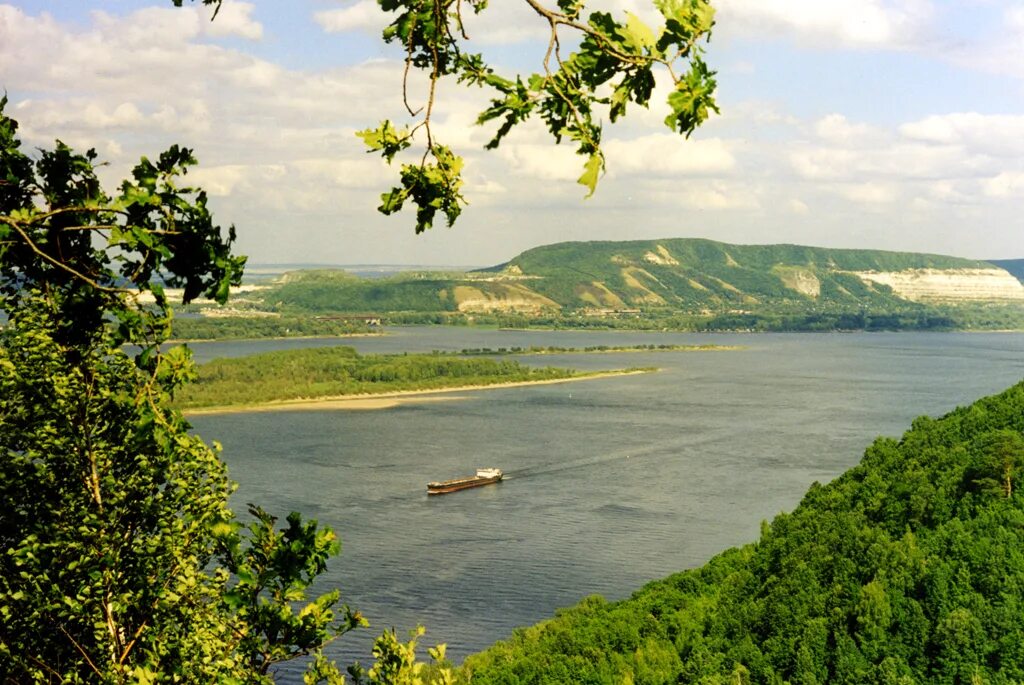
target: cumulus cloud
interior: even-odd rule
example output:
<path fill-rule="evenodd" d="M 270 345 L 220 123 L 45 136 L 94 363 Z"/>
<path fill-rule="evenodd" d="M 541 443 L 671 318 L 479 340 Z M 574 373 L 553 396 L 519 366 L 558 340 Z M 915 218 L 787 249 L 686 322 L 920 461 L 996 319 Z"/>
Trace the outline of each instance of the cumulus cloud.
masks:
<path fill-rule="evenodd" d="M 807 215 L 810 211 L 809 205 L 797 198 L 791 198 L 786 204 L 787 208 L 794 214 L 801 215 Z"/>
<path fill-rule="evenodd" d="M 904 49 L 917 44 L 926 36 L 935 10 L 929 0 L 772 0 L 717 0 L 720 30 L 791 37 L 816 46 Z"/>
<path fill-rule="evenodd" d="M 987 196 L 1000 198 L 1015 197 L 1019 198 L 1024 197 L 1024 171 L 1009 171 L 1001 173 L 994 177 L 985 181 L 982 188 Z"/>
<path fill-rule="evenodd" d="M 385 261 L 401 254 L 451 263 L 446 251 L 473 245 L 479 263 L 502 261 L 521 249 L 556 240 L 624 237 L 621 226 L 634 226 L 634 236 L 660 237 L 694 224 L 685 219 L 698 212 L 702 220 L 689 230 L 719 238 L 827 243 L 857 227 L 865 244 L 896 249 L 915 248 L 890 237 L 907 208 L 921 225 L 968 225 L 983 209 L 1017 222 L 1024 205 L 1024 116 L 973 112 L 934 113 L 896 125 L 870 124 L 838 111 L 811 120 L 796 117 L 783 101 L 733 101 L 689 141 L 665 131 L 663 110 L 634 108 L 624 125 L 604 127 L 609 172 L 593 198 L 582 204 L 583 189 L 575 183 L 585 162 L 568 145 L 556 146 L 536 121 L 511 134 L 495 154 L 481 149 L 495 128 L 472 125 L 489 94 L 445 85 L 434 117 L 434 134 L 466 157 L 465 192 L 472 205 L 456 231 L 410 243 L 408 221 L 382 219 L 374 212 L 381 192 L 396 181 L 397 171 L 366 151 L 353 133 L 386 117 L 401 123 L 407 120 L 401 102 L 401 61 L 377 59 L 330 68 L 297 69 L 255 54 L 246 43 L 219 41 L 224 34 L 258 41 L 263 34 L 256 7 L 233 0 L 212 25 L 205 9 L 155 6 L 124 14 L 96 12 L 83 24 L 62 23 L 51 15 L 0 4 L 0 74 L 28 145 L 45 145 L 58 137 L 77 147 L 94 146 L 111 166 L 101 170 L 104 177 L 119 178 L 141 154 L 153 155 L 174 141 L 194 148 L 202 163 L 187 180 L 207 187 L 221 223 L 238 223 L 243 251 L 255 250 L 254 261 L 271 261 L 281 255 L 280 226 L 290 225 L 288 255 L 314 254 L 326 261 Z M 721 26 L 738 6 L 747 9 L 774 34 L 862 47 L 900 44 L 898 40 L 870 43 L 885 32 L 857 34 L 843 2 L 763 2 L 722 0 Z M 502 2 L 468 28 L 475 41 L 513 42 L 517 31 L 546 31 L 522 2 Z M 867 19 L 920 36 L 928 24 L 924 13 L 900 20 L 899 11 L 915 4 L 864 0 Z M 335 30 L 378 30 L 387 17 L 368 1 L 335 7 Z M 609 10 L 637 9 L 651 0 L 604 0 Z M 884 229 L 861 219 L 886 210 Z M 660 81 L 653 102 L 662 103 L 668 85 Z M 780 7 L 809 12 L 810 18 L 790 17 Z M 415 89 L 410 95 L 415 106 L 425 94 Z"/>
<path fill-rule="evenodd" d="M 342 8 L 319 11 L 314 14 L 315 21 L 328 33 L 340 33 L 352 31 L 379 31 L 390 22 L 388 15 L 383 12 L 375 0 L 360 0 L 354 4 Z"/>
<path fill-rule="evenodd" d="M 254 7 L 252 3 L 233 0 L 221 5 L 215 20 L 208 21 L 204 30 L 207 35 L 214 36 L 238 36 L 252 40 L 260 40 L 263 36 L 263 25 L 252 18 Z M 194 8 L 198 11 L 203 11 L 199 8 Z"/>
<path fill-rule="evenodd" d="M 716 175 L 729 174 L 736 166 L 736 160 L 730 149 L 733 145 L 717 138 L 687 140 L 677 135 L 664 133 L 629 139 L 613 139 L 607 142 L 604 147 L 611 175 L 648 175 Z"/>
<path fill-rule="evenodd" d="M 823 140 L 835 143 L 863 143 L 871 139 L 876 139 L 883 134 L 878 128 L 861 123 L 850 122 L 843 114 L 834 113 L 826 116 L 815 122 L 814 129 L 817 136 Z"/>
<path fill-rule="evenodd" d="M 905 138 L 936 144 L 968 146 L 972 149 L 996 156 L 1019 156 L 1024 154 L 1024 115 L 994 115 L 975 112 L 959 112 L 940 115 L 933 115 L 917 121 L 906 123 L 899 127 L 899 131 Z"/>
<path fill-rule="evenodd" d="M 833 189 L 840 195 L 856 203 L 866 205 L 876 205 L 892 203 L 899 197 L 898 188 L 892 183 L 865 182 L 852 184 L 838 185 Z"/>

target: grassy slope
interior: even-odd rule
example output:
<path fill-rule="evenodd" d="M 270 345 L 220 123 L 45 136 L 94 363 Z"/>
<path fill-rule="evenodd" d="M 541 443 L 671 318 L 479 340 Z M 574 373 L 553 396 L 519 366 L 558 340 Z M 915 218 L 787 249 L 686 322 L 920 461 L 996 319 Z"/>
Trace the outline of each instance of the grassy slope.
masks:
<path fill-rule="evenodd" d="M 914 683 L 1024 683 L 1024 497 L 1017 488 L 1009 498 L 988 480 L 992 467 L 986 460 L 993 435 L 1015 434 L 1018 446 L 1024 426 L 1024 383 L 936 420 L 922 416 L 900 440 L 880 438 L 868 449 L 861 464 L 826 486 L 813 485 L 794 513 L 781 515 L 764 527 L 760 541 L 722 554 L 703 566 L 648 585 L 627 600 L 610 604 L 594 596 L 545 623 L 516 631 L 512 638 L 466 660 L 463 675 L 472 675 L 472 683 L 829 683 L 910 685 Z M 1014 487 L 1023 485 L 1019 450 Z"/>

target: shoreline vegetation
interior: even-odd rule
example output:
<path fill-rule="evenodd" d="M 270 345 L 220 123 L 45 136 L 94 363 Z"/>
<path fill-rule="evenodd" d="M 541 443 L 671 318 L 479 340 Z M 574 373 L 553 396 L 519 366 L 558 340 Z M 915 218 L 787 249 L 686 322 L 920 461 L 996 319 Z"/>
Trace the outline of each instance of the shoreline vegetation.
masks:
<path fill-rule="evenodd" d="M 327 337 L 350 337 L 375 334 L 375 327 L 368 324 L 364 317 L 297 314 L 282 315 L 278 313 L 262 311 L 253 311 L 224 315 L 180 316 L 173 319 L 171 339 L 166 342 L 189 342 L 231 340 L 304 338 Z"/>
<path fill-rule="evenodd" d="M 216 359 L 196 367 L 196 380 L 178 393 L 174 404 L 186 411 L 215 408 L 260 407 L 277 404 L 297 404 L 320 400 L 339 401 L 345 398 L 355 398 L 423 394 L 452 389 L 465 390 L 498 386 L 510 387 L 547 382 L 556 382 L 651 370 L 636 368 L 589 372 L 565 368 L 527 366 L 518 361 L 479 356 L 465 357 L 450 353 L 362 355 L 349 345 L 268 352 L 236 358 Z"/>
<path fill-rule="evenodd" d="M 407 404 L 457 400 L 466 399 L 453 393 L 566 383 L 657 372 L 658 368 L 648 367 L 594 372 L 580 372 L 576 375 L 560 378 L 525 381 L 498 382 L 486 384 L 468 385 L 421 390 L 393 391 L 292 399 L 251 404 L 188 408 L 184 409 L 185 416 L 193 416 L 270 411 L 295 411 L 332 409 L 351 410 L 371 410 L 391 408 Z"/>
<path fill-rule="evenodd" d="M 171 338 L 162 343 L 168 345 L 178 345 L 198 343 L 233 342 L 244 342 L 266 340 L 272 341 L 287 340 L 312 340 L 328 338 L 355 338 L 384 337 L 388 335 L 385 331 L 376 332 L 327 334 L 291 335 L 236 337 L 187 338 Z"/>
<path fill-rule="evenodd" d="M 595 354 L 618 353 L 661 352 L 733 351 L 744 349 L 742 346 L 705 344 L 697 345 L 665 344 L 640 344 L 636 345 L 605 345 L 581 347 L 542 346 L 498 348 L 465 348 L 457 352 L 445 353 L 460 356 L 497 356 L 508 355 L 537 356 L 549 354 Z"/>

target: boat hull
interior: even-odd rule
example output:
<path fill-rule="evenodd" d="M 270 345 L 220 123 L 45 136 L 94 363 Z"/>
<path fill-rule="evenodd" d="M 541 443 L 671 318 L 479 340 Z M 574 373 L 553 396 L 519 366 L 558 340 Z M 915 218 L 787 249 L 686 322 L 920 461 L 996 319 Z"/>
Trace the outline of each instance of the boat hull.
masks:
<path fill-rule="evenodd" d="M 446 494 L 457 491 L 496 483 L 502 480 L 501 476 L 488 477 L 484 478 L 475 476 L 434 483 L 430 483 L 426 486 L 428 495 L 435 495 Z"/>

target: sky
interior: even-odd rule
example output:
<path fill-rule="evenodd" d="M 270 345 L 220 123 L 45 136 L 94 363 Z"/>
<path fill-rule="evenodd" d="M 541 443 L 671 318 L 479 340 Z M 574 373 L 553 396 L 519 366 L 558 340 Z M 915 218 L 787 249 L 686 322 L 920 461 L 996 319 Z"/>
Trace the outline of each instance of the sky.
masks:
<path fill-rule="evenodd" d="M 939 253 L 981 259 L 1024 258 L 1024 0 L 716 0 L 717 20 L 706 59 L 718 73 L 720 111 L 687 140 L 665 128 L 664 78 L 648 111 L 634 107 L 624 122 L 604 125 L 607 172 L 590 199 L 576 182 L 584 162 L 567 146 L 555 146 L 539 125 L 524 125 L 493 152 L 482 149 L 494 128 L 473 124 L 489 93 L 443 83 L 435 114 L 435 136 L 466 158 L 464 195 L 470 203 L 454 228 L 439 224 L 417 237 L 411 210 L 386 218 L 375 209 L 398 174 L 368 153 L 354 133 L 387 118 L 403 124 L 401 53 L 379 39 L 390 18 L 371 0 L 226 0 L 215 22 L 202 6 L 173 7 L 171 0 L 0 0 L 0 83 L 27 146 L 48 148 L 55 140 L 100 153 L 103 180 L 113 187 L 143 155 L 154 156 L 174 142 L 192 148 L 201 163 L 187 178 L 208 191 L 219 224 L 237 226 L 238 251 L 257 263 L 493 265 L 538 245 L 567 241 L 701 237 L 736 243 L 781 243 Z M 503 75 L 540 71 L 547 28 L 522 0 L 490 0 L 491 7 L 467 26 L 472 45 Z M 628 10 L 656 25 L 652 0 L 595 0 L 588 7 L 620 13 Z M 421 82 L 410 91 L 412 101 L 423 101 Z"/>

